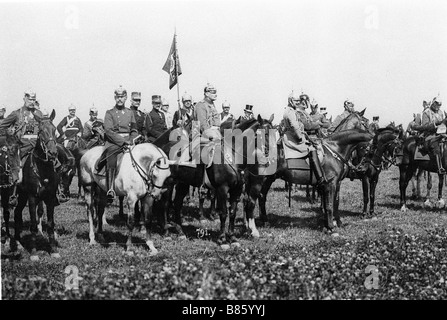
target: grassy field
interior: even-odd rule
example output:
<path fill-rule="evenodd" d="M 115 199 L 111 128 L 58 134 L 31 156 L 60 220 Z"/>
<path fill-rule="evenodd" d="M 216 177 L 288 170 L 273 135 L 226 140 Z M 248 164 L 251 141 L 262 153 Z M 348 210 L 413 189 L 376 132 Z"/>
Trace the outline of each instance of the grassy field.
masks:
<path fill-rule="evenodd" d="M 138 234 L 135 241 L 140 243 L 134 255 L 126 255 L 124 246 L 126 226 L 118 218 L 117 203 L 112 204 L 107 215 L 110 226 L 105 226 L 105 238 L 109 245 L 88 246 L 88 222 L 83 201 L 73 198 L 57 207 L 55 215 L 61 258 L 54 260 L 46 251 L 47 237 L 38 240 L 40 262 L 31 262 L 26 251 L 18 257 L 2 256 L 2 299 L 400 299 L 443 299 L 447 298 L 447 218 L 445 209 L 425 208 L 421 201 L 408 201 L 409 210 L 405 213 L 400 212 L 397 167 L 381 172 L 376 195 L 376 218 L 364 219 L 360 216 L 363 201 L 360 181 L 343 180 L 340 197 L 341 218 L 346 225 L 339 230 L 340 237 L 331 237 L 323 234 L 317 223 L 319 204 L 311 204 L 305 199 L 305 188 L 293 191 L 292 207 L 288 208 L 288 200 L 283 181 L 276 181 L 268 195 L 267 208 L 271 224 L 259 228 L 261 236 L 258 240 L 243 235 L 242 203 L 239 204 L 237 228 L 241 246 L 223 250 L 215 243 L 219 226 L 218 220 L 199 224 L 197 211 L 198 199 L 184 209 L 184 228 L 188 237 L 185 241 L 174 236 L 168 240 L 155 233 L 154 242 L 159 254 L 151 257 L 143 244 L 143 236 Z M 73 287 L 74 271 L 78 271 L 78 290 L 67 290 L 67 285 Z M 433 175 L 434 190 L 437 189 L 437 177 Z M 25 249 L 28 232 L 24 232 Z M 74 180 L 71 192 L 76 192 Z M 24 221 L 29 219 L 26 211 Z M 407 195 L 412 194 L 409 187 Z"/>

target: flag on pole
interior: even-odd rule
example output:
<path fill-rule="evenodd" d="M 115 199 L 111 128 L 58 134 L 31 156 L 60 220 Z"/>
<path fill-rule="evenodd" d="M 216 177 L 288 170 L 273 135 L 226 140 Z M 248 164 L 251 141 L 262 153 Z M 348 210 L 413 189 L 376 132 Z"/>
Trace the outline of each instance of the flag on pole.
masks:
<path fill-rule="evenodd" d="M 168 57 L 162 69 L 168 73 L 169 75 L 169 89 L 171 89 L 176 85 L 178 80 L 178 76 L 182 74 L 182 73 L 179 61 L 178 56 L 176 45 L 176 35 L 174 35 L 174 37 Z"/>

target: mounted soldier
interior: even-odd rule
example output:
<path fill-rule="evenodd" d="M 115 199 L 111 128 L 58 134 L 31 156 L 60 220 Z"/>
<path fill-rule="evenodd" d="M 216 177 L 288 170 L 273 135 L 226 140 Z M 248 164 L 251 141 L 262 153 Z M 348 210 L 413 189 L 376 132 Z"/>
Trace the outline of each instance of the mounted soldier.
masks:
<path fill-rule="evenodd" d="M 233 121 L 234 117 L 229 111 L 230 111 L 230 103 L 225 100 L 222 104 L 222 110 L 223 110 L 220 114 L 220 118 L 221 124 L 228 121 Z"/>
<path fill-rule="evenodd" d="M 352 102 L 349 99 L 344 102 L 344 112 L 336 117 L 334 121 L 332 122 L 331 126 L 328 130 L 328 132 L 332 133 L 342 121 L 355 111 L 354 108 L 354 103 Z"/>
<path fill-rule="evenodd" d="M 90 117 L 88 121 L 84 124 L 83 128 L 83 132 L 81 138 L 85 140 L 86 144 L 86 148 L 89 149 L 97 145 L 103 144 L 105 139 L 104 134 L 104 123 L 102 119 L 97 118 L 98 114 L 98 110 L 93 106 L 90 110 L 89 115 Z"/>
<path fill-rule="evenodd" d="M 253 105 L 246 105 L 245 109 L 244 110 L 244 114 L 241 118 L 241 123 L 244 122 L 254 119 L 253 110 Z"/>
<path fill-rule="evenodd" d="M 130 110 L 132 110 L 133 111 L 136 123 L 138 134 L 144 137 L 146 135 L 144 123 L 146 114 L 138 109 L 141 103 L 141 93 L 139 92 L 132 92 L 131 95 L 131 103 Z"/>
<path fill-rule="evenodd" d="M 440 141 L 446 133 L 446 127 L 444 123 L 443 125 L 444 115 L 440 109 L 442 102 L 438 96 L 434 98 L 429 108 L 424 111 L 422 117 L 422 121 L 420 131 L 423 131 L 423 135 L 425 138 L 423 145 L 424 149 L 428 151 L 430 158 L 435 160 L 438 168 L 438 174 L 445 174 L 445 170 L 442 165 L 442 159 L 440 147 Z"/>
<path fill-rule="evenodd" d="M 321 124 L 320 128 L 318 129 L 307 132 L 310 138 L 313 139 L 320 138 L 326 135 L 324 131 L 322 130 L 326 130 L 330 127 L 330 123 L 328 119 L 326 119 L 325 114 L 319 112 L 318 109 L 318 104 L 314 99 L 310 104 L 311 112 L 309 115 L 312 121 L 315 122 L 320 122 Z"/>
<path fill-rule="evenodd" d="M 289 95 L 288 104 L 285 109 L 284 118 L 285 133 L 284 134 L 285 138 L 290 142 L 288 146 L 293 146 L 295 150 L 302 152 L 308 152 L 310 155 L 309 159 L 317 180 L 317 186 L 326 181 L 317 153 L 315 141 L 310 140 L 306 132 L 307 131 L 315 130 L 320 128 L 322 124 L 318 121 L 314 122 L 305 110 L 308 106 L 308 96 L 304 94 L 299 96 L 293 92 Z"/>
<path fill-rule="evenodd" d="M 72 147 L 76 142 L 77 137 L 82 135 L 83 127 L 80 119 L 76 115 L 76 107 L 72 104 L 68 107 L 69 115 L 63 118 L 56 128 L 59 134 L 58 141 L 56 142 L 63 144 L 68 149 L 72 149 Z"/>
<path fill-rule="evenodd" d="M 167 127 L 165 118 L 165 114 L 161 111 L 161 107 L 162 101 L 160 95 L 152 95 L 152 101 L 153 109 L 146 115 L 145 122 L 144 126 L 145 126 L 146 133 L 148 142 L 152 142 L 154 141 L 167 130 Z"/>
<path fill-rule="evenodd" d="M 169 112 L 169 103 L 167 99 L 163 98 L 162 100 L 162 104 L 161 109 L 165 116 L 165 120 L 167 128 L 169 129 L 173 126 L 172 124 L 173 120 L 173 116 L 171 112 Z"/>
<path fill-rule="evenodd" d="M 21 182 L 22 176 L 22 167 L 26 160 L 28 155 L 32 152 L 36 144 L 39 127 L 39 122 L 35 119 L 35 115 L 41 118 L 43 117 L 41 110 L 36 110 L 34 104 L 36 100 L 36 93 L 30 90 L 27 90 L 24 95 L 24 105 L 20 108 L 11 112 L 0 124 L 0 135 L 5 136 L 7 131 L 16 135 L 20 141 L 20 160 L 18 159 L 14 159 L 14 163 L 20 163 L 21 158 L 22 166 L 13 168 L 11 173 L 13 185 L 16 185 Z M 14 187 L 14 193 L 11 197 L 11 204 L 15 206 L 17 197 L 15 193 L 16 189 Z"/>
<path fill-rule="evenodd" d="M 192 96 L 185 92 L 186 93 L 182 96 L 182 100 L 183 108 L 180 109 L 180 116 L 179 114 L 179 110 L 176 110 L 173 117 L 172 124 L 174 129 L 179 127 L 183 125 L 192 119 L 193 115 Z"/>
<path fill-rule="evenodd" d="M 369 130 L 373 133 L 375 134 L 378 129 L 380 128 L 379 123 L 379 116 L 373 116 L 373 121 L 369 126 Z"/>
<path fill-rule="evenodd" d="M 118 154 L 126 150 L 129 145 L 133 144 L 133 140 L 138 134 L 136 123 L 133 111 L 125 107 L 125 103 L 127 98 L 127 91 L 121 86 L 115 90 L 115 97 L 116 105 L 111 109 L 107 110 L 104 119 L 104 126 L 106 143 L 105 144 L 106 148 L 101 157 L 97 168 L 99 173 L 106 162 L 107 168 L 106 172 L 107 192 L 107 198 L 109 203 L 113 202 L 115 195 L 113 182 L 115 178 Z"/>

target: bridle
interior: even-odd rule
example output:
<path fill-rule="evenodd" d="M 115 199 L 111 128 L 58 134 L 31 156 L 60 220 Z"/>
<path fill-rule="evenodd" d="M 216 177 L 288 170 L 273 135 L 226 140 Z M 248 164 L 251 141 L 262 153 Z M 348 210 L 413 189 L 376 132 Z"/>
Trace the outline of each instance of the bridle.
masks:
<path fill-rule="evenodd" d="M 42 151 L 44 155 L 44 157 L 39 156 L 36 151 L 36 148 L 34 148 L 33 156 L 45 162 L 51 161 L 55 162 L 56 158 L 57 160 L 57 155 L 51 155 L 50 151 L 50 144 L 53 144 L 55 149 L 57 150 L 57 145 L 56 140 L 54 135 L 47 139 L 47 141 L 44 141 L 42 134 L 43 131 L 41 127 L 44 122 L 44 121 L 48 121 L 50 120 L 41 120 L 41 122 L 39 126 L 39 131 L 37 135 L 38 136 L 37 143 L 39 143 Z"/>
<path fill-rule="evenodd" d="M 128 150 L 131 160 L 132 165 L 144 182 L 148 190 L 149 193 L 153 188 L 154 187 L 159 189 L 163 189 L 161 188 L 164 186 L 155 184 L 154 179 L 154 169 L 157 168 L 160 170 L 169 170 L 169 165 L 166 167 L 161 167 L 160 165 L 162 158 L 165 163 L 169 163 L 168 162 L 167 158 L 162 155 L 160 148 L 156 147 L 160 152 L 161 156 L 154 161 L 153 160 L 147 172 L 141 167 L 135 159 L 130 148 Z"/>

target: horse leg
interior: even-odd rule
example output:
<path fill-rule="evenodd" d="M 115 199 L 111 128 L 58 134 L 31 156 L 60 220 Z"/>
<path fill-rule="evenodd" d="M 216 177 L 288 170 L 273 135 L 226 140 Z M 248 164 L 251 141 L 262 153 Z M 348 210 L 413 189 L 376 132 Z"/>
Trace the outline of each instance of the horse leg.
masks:
<path fill-rule="evenodd" d="M 444 175 L 442 174 L 443 175 L 438 175 L 438 200 L 437 205 L 439 208 L 443 208 L 445 206 L 445 202 L 442 198 L 442 193 L 444 181 Z"/>
<path fill-rule="evenodd" d="M 132 239 L 133 233 L 135 226 L 134 213 L 135 209 L 135 205 L 138 200 L 138 198 L 133 194 L 128 194 L 127 197 L 127 203 L 128 215 L 127 219 L 128 235 L 126 244 L 127 248 L 127 252 L 132 252 L 133 250 Z"/>
<path fill-rule="evenodd" d="M 210 189 L 210 218 L 211 220 L 215 220 L 219 217 L 217 213 L 216 206 L 216 197 L 214 191 L 211 191 Z"/>
<path fill-rule="evenodd" d="M 342 222 L 339 213 L 339 197 L 340 191 L 341 181 L 338 181 L 335 185 L 334 203 L 333 210 L 333 214 L 335 218 L 335 222 L 333 222 L 334 227 L 340 227 L 342 226 Z"/>
<path fill-rule="evenodd" d="M 425 171 L 420 169 L 419 169 L 416 174 L 416 198 L 414 199 L 420 199 L 421 197 L 421 181 L 425 175 Z"/>
<path fill-rule="evenodd" d="M 105 210 L 107 206 L 107 196 L 106 191 L 102 190 L 98 185 L 96 194 L 98 194 L 99 195 L 96 201 L 97 205 L 96 207 L 97 209 L 97 227 L 95 233 L 99 243 L 105 243 L 105 241 L 103 233 L 103 223 L 105 219 L 104 217 L 105 215 Z"/>
<path fill-rule="evenodd" d="M 123 221 L 127 220 L 126 219 L 124 212 L 124 196 L 119 196 L 119 218 Z"/>
<path fill-rule="evenodd" d="M 40 259 L 39 258 L 37 254 L 36 244 L 37 232 L 38 232 L 37 227 L 36 212 L 36 208 L 38 203 L 38 199 L 34 196 L 30 195 L 28 199 L 28 203 L 30 218 L 30 226 L 31 238 L 30 245 L 31 253 L 30 260 L 33 261 L 37 261 Z"/>
<path fill-rule="evenodd" d="M 403 166 L 403 165 L 399 167 L 400 175 L 399 183 L 400 195 L 400 201 L 401 209 L 402 213 L 407 211 L 406 202 L 406 189 L 411 178 L 413 176 L 416 169 L 412 167 L 408 166 Z"/>
<path fill-rule="evenodd" d="M 323 230 L 325 233 L 332 234 L 333 232 L 334 225 L 333 216 L 337 194 L 336 193 L 336 182 L 332 181 L 322 186 L 322 197 L 324 196 L 326 199 L 326 207 L 324 219 L 324 223 Z"/>
<path fill-rule="evenodd" d="M 46 206 L 47 214 L 47 231 L 49 239 L 50 249 L 50 253 L 51 257 L 56 258 L 60 258 L 60 254 L 58 252 L 58 248 L 57 250 L 58 244 L 56 238 L 55 226 L 54 215 L 54 199 L 50 199 L 50 200 L 45 202 Z M 43 210 L 43 205 L 42 201 L 38 204 L 39 206 L 39 211 L 41 206 Z"/>
<path fill-rule="evenodd" d="M 186 195 L 189 191 L 189 185 L 181 183 L 177 183 L 176 187 L 175 191 L 176 190 L 174 202 L 174 224 L 177 231 L 182 238 L 185 237 L 184 233 L 182 229 L 182 224 L 181 213 L 183 205 L 183 201 Z M 166 228 L 165 233 L 167 234 L 168 230 Z"/>
<path fill-rule="evenodd" d="M 220 246 L 226 243 L 226 237 L 227 233 L 226 222 L 228 214 L 228 209 L 227 205 L 228 201 L 228 187 L 226 186 L 221 186 L 216 190 L 217 192 L 218 206 L 220 209 L 220 230 L 217 242 Z"/>
<path fill-rule="evenodd" d="M 264 182 L 261 189 L 261 193 L 258 199 L 259 205 L 259 209 L 260 215 L 261 225 L 264 225 L 268 223 L 268 217 L 266 211 L 266 204 L 267 194 L 272 184 L 275 180 L 274 176 L 269 176 Z"/>
<path fill-rule="evenodd" d="M 37 224 L 38 232 L 42 235 L 40 236 L 44 236 L 43 231 L 43 220 L 44 210 L 43 203 L 44 202 L 40 201 L 37 206 Z"/>
<path fill-rule="evenodd" d="M 94 186 L 90 186 L 90 187 L 85 186 L 83 187 L 84 191 L 84 195 L 87 212 L 89 228 L 89 233 L 90 245 L 93 245 L 97 243 L 95 239 L 95 219 L 96 215 L 95 212 L 96 206 L 96 202 L 94 199 L 95 194 L 91 194 L 94 193 Z"/>
<path fill-rule="evenodd" d="M 150 195 L 146 195 L 142 200 L 141 198 L 141 213 L 143 217 L 143 220 L 145 224 L 146 234 L 146 244 L 149 248 L 150 252 L 150 256 L 155 255 L 159 252 L 158 251 L 155 247 L 153 242 L 151 238 L 150 224 L 152 220 L 154 202 L 154 198 Z"/>
<path fill-rule="evenodd" d="M 370 187 L 370 183 L 369 179 L 365 174 L 362 178 L 362 182 L 363 198 L 363 210 L 362 214 L 363 216 L 367 216 L 368 214 L 368 210 L 367 212 L 369 199 L 370 195 L 370 191 L 369 189 Z"/>
<path fill-rule="evenodd" d="M 247 196 L 244 202 L 244 208 L 247 225 L 247 230 L 249 230 L 251 236 L 255 238 L 259 238 L 260 234 L 255 225 L 254 211 L 256 204 L 256 200 L 260 198 L 262 185 L 260 184 L 253 185 L 247 186 L 248 192 Z"/>
<path fill-rule="evenodd" d="M 431 195 L 432 183 L 431 173 L 427 171 L 426 173 L 427 179 L 427 186 L 426 201 L 430 202 Z"/>
<path fill-rule="evenodd" d="M 199 192 L 199 220 L 202 224 L 206 222 L 205 216 L 204 213 L 203 205 L 206 198 L 206 196 L 203 192 Z"/>
<path fill-rule="evenodd" d="M 374 215 L 375 207 L 375 193 L 376 187 L 378 182 L 379 172 L 377 172 L 371 177 L 370 184 L 370 215 L 372 216 Z"/>

